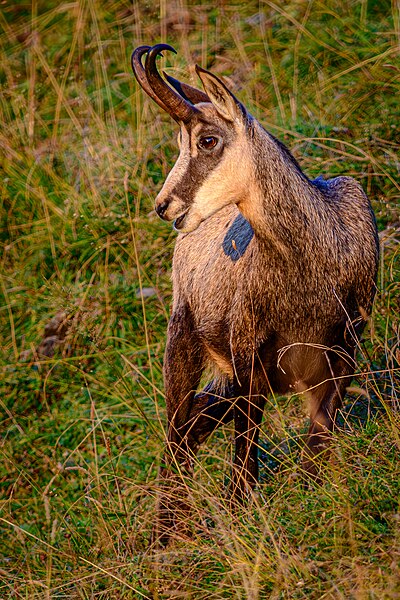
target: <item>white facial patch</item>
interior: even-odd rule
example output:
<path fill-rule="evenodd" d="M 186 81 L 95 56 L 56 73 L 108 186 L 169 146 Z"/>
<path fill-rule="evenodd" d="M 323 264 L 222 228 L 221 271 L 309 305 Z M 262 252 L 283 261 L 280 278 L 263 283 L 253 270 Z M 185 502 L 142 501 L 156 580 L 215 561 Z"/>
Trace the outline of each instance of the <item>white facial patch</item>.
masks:
<path fill-rule="evenodd" d="M 252 163 L 250 157 L 250 151 L 245 133 L 242 127 L 238 127 L 238 134 L 234 143 L 224 151 L 224 156 L 221 162 L 212 170 L 196 193 L 190 212 L 203 220 L 210 216 L 228 204 L 233 203 L 238 204 L 242 200 L 249 195 L 249 181 L 251 181 Z"/>
<path fill-rule="evenodd" d="M 180 147 L 180 154 L 174 166 L 168 175 L 161 190 L 160 191 L 155 200 L 156 207 L 160 206 L 168 198 L 173 198 L 164 214 L 164 218 L 167 220 L 172 220 L 179 216 L 184 209 L 184 201 L 172 193 L 172 191 L 181 180 L 187 171 L 190 159 L 189 135 L 186 129 L 182 128 L 181 130 Z"/>

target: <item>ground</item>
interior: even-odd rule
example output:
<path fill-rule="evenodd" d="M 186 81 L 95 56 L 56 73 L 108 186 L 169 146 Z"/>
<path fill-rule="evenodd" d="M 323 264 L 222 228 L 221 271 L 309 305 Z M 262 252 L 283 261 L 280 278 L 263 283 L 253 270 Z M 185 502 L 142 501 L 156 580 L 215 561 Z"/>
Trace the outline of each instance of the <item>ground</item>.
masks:
<path fill-rule="evenodd" d="M 0 597 L 37 599 L 220 598 L 394 599 L 400 597 L 399 481 L 399 279 L 397 234 L 399 223 L 398 148 L 399 8 L 395 2 L 292 0 L 285 2 L 141 2 L 80 0 L 70 3 L 3 3 L 1 8 L 0 135 L 0 264 L 0 415 Z M 171 297 L 170 272 L 175 233 L 153 213 L 153 201 L 177 154 L 176 125 L 137 87 L 128 62 L 134 46 L 170 42 L 179 53 L 160 59 L 168 74 L 196 85 L 195 62 L 223 77 L 247 108 L 290 149 L 309 177 L 351 175 L 360 181 L 372 201 L 380 231 L 381 261 L 375 308 L 358 353 L 358 366 L 334 440 L 334 457 L 322 486 L 305 488 L 298 477 L 299 452 L 307 426 L 302 398 L 270 398 L 265 412 L 260 449 L 261 480 L 253 499 L 240 511 L 232 514 L 226 495 L 232 455 L 232 430 L 222 428 L 201 450 L 189 488 L 192 511 L 188 537 L 177 536 L 166 550 L 152 550 L 148 543 L 155 514 L 156 478 L 165 435 L 165 410 L 161 369 Z"/>

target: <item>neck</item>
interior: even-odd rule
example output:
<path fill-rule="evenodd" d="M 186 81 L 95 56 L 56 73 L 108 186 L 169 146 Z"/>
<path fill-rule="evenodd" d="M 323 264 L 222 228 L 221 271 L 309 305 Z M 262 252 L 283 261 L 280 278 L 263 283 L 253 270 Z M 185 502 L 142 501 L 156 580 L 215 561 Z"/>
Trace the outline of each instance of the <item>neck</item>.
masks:
<path fill-rule="evenodd" d="M 312 223 L 316 219 L 321 206 L 321 193 L 304 175 L 294 159 L 283 145 L 264 130 L 258 123 L 254 121 L 252 131 L 252 136 L 249 146 L 252 156 L 253 169 L 252 184 L 248 186 L 248 192 L 238 204 L 238 208 L 249 222 L 259 240 L 265 240 L 269 243 L 274 242 L 281 250 L 286 249 L 300 248 L 303 243 L 309 243 L 309 237 L 315 235 Z"/>

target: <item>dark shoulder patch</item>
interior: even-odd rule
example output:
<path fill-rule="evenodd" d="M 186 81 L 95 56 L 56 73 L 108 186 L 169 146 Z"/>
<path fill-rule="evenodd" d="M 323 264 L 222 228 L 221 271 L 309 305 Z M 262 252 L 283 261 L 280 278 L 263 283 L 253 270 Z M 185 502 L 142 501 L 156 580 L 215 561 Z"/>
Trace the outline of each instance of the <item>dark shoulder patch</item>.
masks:
<path fill-rule="evenodd" d="M 242 214 L 239 214 L 233 222 L 226 234 L 222 246 L 225 255 L 230 257 L 232 261 L 236 262 L 239 258 L 243 256 L 254 234 L 252 227 Z"/>
<path fill-rule="evenodd" d="M 319 175 L 316 179 L 312 180 L 311 184 L 312 183 L 321 190 L 324 191 L 326 191 L 329 187 L 329 186 L 328 182 L 324 179 L 322 175 Z"/>

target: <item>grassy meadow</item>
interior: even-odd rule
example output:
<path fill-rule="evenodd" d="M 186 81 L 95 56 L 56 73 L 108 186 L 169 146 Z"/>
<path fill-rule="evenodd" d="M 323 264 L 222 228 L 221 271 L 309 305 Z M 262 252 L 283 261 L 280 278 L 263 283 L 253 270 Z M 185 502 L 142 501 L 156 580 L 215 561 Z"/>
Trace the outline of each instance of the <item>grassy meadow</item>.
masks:
<path fill-rule="evenodd" d="M 246 2 L 173 0 L 96 0 L 3 2 L 0 10 L 0 599 L 170 599 L 400 599 L 399 250 L 396 239 L 399 225 L 399 168 L 400 8 L 396 0 L 250 0 Z M 165 434 L 162 362 L 171 297 L 170 268 L 176 233 L 153 212 L 153 200 L 177 155 L 176 124 L 139 89 L 129 67 L 133 47 L 167 41 L 178 50 L 177 57 L 169 53 L 159 62 L 170 75 L 197 85 L 193 67 L 197 63 L 223 77 L 260 122 L 289 147 L 309 176 L 347 174 L 359 179 L 372 201 L 380 230 L 381 258 L 376 304 L 358 354 L 358 373 L 347 396 L 334 439 L 334 457 L 321 487 L 304 488 L 298 475 L 300 448 L 307 428 L 306 409 L 302 397 L 268 399 L 260 440 L 261 481 L 251 502 L 235 514 L 227 500 L 233 433 L 229 425 L 216 432 L 199 454 L 193 479 L 186 481 L 192 511 L 189 536 L 177 536 L 165 550 L 149 547 L 157 493 L 157 475 Z"/>

